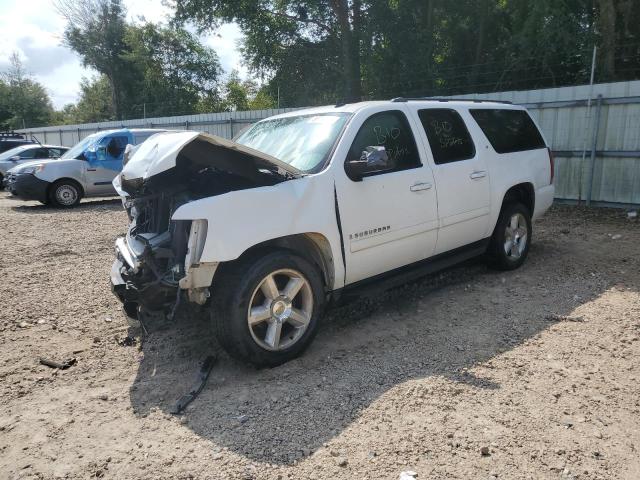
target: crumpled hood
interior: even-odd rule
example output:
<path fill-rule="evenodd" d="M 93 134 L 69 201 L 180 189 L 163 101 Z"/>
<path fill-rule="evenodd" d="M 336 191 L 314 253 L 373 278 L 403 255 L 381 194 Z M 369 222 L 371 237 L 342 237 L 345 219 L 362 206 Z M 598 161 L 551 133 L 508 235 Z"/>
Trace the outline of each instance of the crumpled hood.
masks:
<path fill-rule="evenodd" d="M 281 171 L 295 176 L 302 175 L 300 171 L 288 164 L 266 154 L 220 137 L 193 131 L 161 132 L 149 138 L 137 149 L 123 168 L 121 175 L 124 179 L 146 179 L 170 169 L 176 166 L 176 160 L 181 151 L 194 140 L 206 141 L 214 147 L 226 148 L 242 154 L 243 159 L 276 167 Z M 114 181 L 114 186 L 119 192 L 121 179 L 119 175 Z"/>

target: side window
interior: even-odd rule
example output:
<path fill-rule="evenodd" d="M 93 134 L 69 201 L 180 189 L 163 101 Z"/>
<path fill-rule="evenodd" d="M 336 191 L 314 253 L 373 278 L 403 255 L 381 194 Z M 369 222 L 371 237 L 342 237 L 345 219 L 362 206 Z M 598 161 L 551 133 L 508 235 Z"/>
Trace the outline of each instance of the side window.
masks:
<path fill-rule="evenodd" d="M 134 145 L 138 145 L 142 143 L 152 135 L 154 134 L 152 133 L 144 133 L 142 134 L 138 134 L 134 136 Z"/>
<path fill-rule="evenodd" d="M 128 138 L 125 136 L 117 136 L 111 138 L 108 144 L 106 149 L 109 156 L 116 158 L 120 158 L 124 152 L 126 146 L 128 142 Z"/>
<path fill-rule="evenodd" d="M 373 146 L 384 146 L 391 163 L 395 165 L 394 169 L 371 174 L 380 174 L 420 167 L 421 163 L 413 132 L 404 113 L 397 110 L 392 110 L 374 114 L 365 121 L 358 132 L 349 151 L 348 160 L 359 159 L 367 148 Z"/>
<path fill-rule="evenodd" d="M 450 109 L 423 109 L 418 112 L 419 117 L 427 136 L 434 159 L 435 164 L 443 164 L 470 159 L 475 156 L 475 147 L 464 121 L 457 111 Z"/>
<path fill-rule="evenodd" d="M 36 148 L 35 157 L 33 158 L 44 159 L 45 159 L 49 157 L 49 153 L 47 148 L 38 148 L 37 150 Z"/>
<path fill-rule="evenodd" d="M 51 158 L 57 158 L 61 156 L 62 154 L 61 150 L 56 148 L 49 148 L 48 151 L 48 157 Z"/>
<path fill-rule="evenodd" d="M 547 147 L 538 129 L 526 111 L 522 110 L 496 109 L 473 109 L 469 111 L 487 137 L 492 146 L 497 153 L 507 153 L 538 149 Z"/>
<path fill-rule="evenodd" d="M 31 159 L 36 158 L 36 153 L 39 149 L 34 148 L 30 148 L 19 153 L 18 156 L 22 159 Z"/>

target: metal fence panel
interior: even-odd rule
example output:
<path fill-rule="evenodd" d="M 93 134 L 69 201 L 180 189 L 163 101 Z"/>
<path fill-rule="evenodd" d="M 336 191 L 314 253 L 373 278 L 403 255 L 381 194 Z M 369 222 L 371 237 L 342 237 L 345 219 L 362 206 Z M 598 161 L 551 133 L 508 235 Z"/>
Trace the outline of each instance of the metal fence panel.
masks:
<path fill-rule="evenodd" d="M 590 86 L 585 85 L 526 91 L 511 91 L 494 93 L 458 95 L 450 98 L 503 100 L 525 105 L 539 124 L 546 138 L 556 153 L 556 198 L 582 201 L 591 193 L 591 200 L 611 203 L 640 204 L 640 81 L 629 81 Z M 26 129 L 21 131 L 33 134 L 42 142 L 71 146 L 88 135 L 101 130 L 119 128 L 157 128 L 198 130 L 230 139 L 252 123 L 276 114 L 292 111 L 297 109 L 270 109 L 244 112 L 224 112 L 118 121 Z M 593 172 L 591 176 L 591 153 L 596 123 L 598 134 Z M 596 120 L 596 98 L 602 96 L 600 115 Z M 586 101 L 592 89 L 593 104 L 589 115 Z M 584 162 L 582 149 L 586 149 Z"/>

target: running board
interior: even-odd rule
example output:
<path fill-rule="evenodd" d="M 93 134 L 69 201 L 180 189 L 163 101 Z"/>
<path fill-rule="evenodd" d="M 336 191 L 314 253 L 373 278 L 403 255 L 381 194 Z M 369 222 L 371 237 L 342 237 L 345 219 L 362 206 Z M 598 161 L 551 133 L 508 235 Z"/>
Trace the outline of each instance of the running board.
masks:
<path fill-rule="evenodd" d="M 490 243 L 490 237 L 465 246 L 386 272 L 354 283 L 332 292 L 331 297 L 331 302 L 336 304 L 348 302 L 359 297 L 377 295 L 390 289 L 410 282 L 430 274 L 481 255 L 485 253 Z"/>

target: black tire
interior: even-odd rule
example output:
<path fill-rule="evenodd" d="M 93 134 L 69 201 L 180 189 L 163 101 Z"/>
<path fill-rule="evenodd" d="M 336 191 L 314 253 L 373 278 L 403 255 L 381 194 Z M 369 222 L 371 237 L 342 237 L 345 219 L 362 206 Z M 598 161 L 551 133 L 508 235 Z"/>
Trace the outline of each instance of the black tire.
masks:
<path fill-rule="evenodd" d="M 299 356 L 309 345 L 317 332 L 320 317 L 324 307 L 325 299 L 324 288 L 321 274 L 315 266 L 305 259 L 287 250 L 278 250 L 268 253 L 249 255 L 239 260 L 223 266 L 214 280 L 211 307 L 211 315 L 218 340 L 223 347 L 232 357 L 260 368 L 277 366 Z M 312 309 L 306 329 L 285 339 L 291 341 L 295 336 L 299 335 L 296 341 L 287 347 L 276 351 L 269 350 L 260 345 L 256 329 L 263 326 L 267 327 L 274 317 L 250 329 L 248 319 L 250 301 L 258 299 L 253 295 L 260 295 L 262 291 L 259 287 L 267 276 L 283 270 L 289 270 L 301 274 L 307 282 L 294 301 L 300 301 L 299 296 L 305 294 L 306 299 L 312 298 Z M 285 329 L 296 330 L 292 323 L 287 326 L 283 323 L 281 329 L 285 338 Z M 275 304 L 264 295 L 265 305 L 271 302 L 271 313 Z M 277 274 L 275 279 L 281 282 L 277 287 L 281 291 L 282 279 L 286 280 L 286 276 L 279 278 Z"/>
<path fill-rule="evenodd" d="M 59 180 L 53 183 L 49 189 L 48 196 L 49 203 L 53 206 L 59 208 L 71 208 L 76 206 L 79 204 L 82 197 L 82 190 L 79 184 L 72 180 Z"/>
<path fill-rule="evenodd" d="M 527 207 L 521 203 L 517 202 L 511 202 L 504 205 L 501 211 L 487 252 L 489 260 L 489 266 L 495 269 L 505 271 L 517 269 L 524 263 L 528 254 L 532 238 L 532 231 L 531 214 Z M 511 224 L 514 216 L 520 220 L 515 230 L 521 233 L 509 237 L 509 230 L 514 231 Z M 526 227 L 526 239 L 524 245 L 521 245 L 522 237 L 522 227 Z M 506 250 L 511 249 L 509 253 Z"/>

